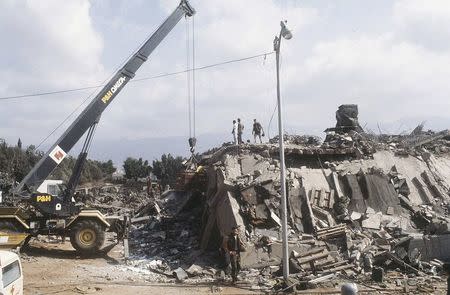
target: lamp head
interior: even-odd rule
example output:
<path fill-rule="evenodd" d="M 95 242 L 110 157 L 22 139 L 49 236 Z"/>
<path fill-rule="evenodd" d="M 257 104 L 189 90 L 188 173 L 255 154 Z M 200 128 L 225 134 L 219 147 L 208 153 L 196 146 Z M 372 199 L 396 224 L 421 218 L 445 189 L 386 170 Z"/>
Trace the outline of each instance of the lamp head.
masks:
<path fill-rule="evenodd" d="M 280 22 L 281 28 L 281 33 L 282 37 L 286 39 L 287 40 L 291 39 L 293 35 L 292 36 L 292 32 L 288 29 L 286 25 L 287 21 L 282 21 Z"/>

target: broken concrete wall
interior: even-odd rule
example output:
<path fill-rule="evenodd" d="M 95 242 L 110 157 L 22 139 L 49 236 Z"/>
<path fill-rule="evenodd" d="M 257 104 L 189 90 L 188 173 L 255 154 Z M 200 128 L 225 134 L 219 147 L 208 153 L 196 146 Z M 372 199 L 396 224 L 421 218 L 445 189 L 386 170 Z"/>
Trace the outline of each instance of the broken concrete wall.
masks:
<path fill-rule="evenodd" d="M 308 168 L 303 166 L 299 168 L 289 168 L 288 170 L 294 172 L 295 176 L 301 178 L 302 186 L 309 192 L 314 189 L 319 190 L 329 191 L 333 188 L 330 185 L 330 181 L 331 169 L 318 169 Z"/>
<path fill-rule="evenodd" d="M 343 187 L 346 188 L 346 192 L 350 198 L 349 211 L 352 212 L 354 211 L 362 213 L 366 212 L 367 208 L 367 206 L 362 193 L 356 174 L 348 174 L 343 177 L 343 183 L 344 183 Z"/>
<path fill-rule="evenodd" d="M 310 273 L 318 268 L 352 273 L 354 264 L 360 265 L 364 259 L 360 256 L 391 250 L 390 241 L 381 239 L 377 233 L 387 231 L 398 239 L 411 233 L 419 233 L 424 227 L 418 226 L 411 219 L 411 214 L 417 214 L 429 224 L 433 224 L 433 209 L 438 206 L 436 198 L 444 205 L 449 199 L 446 189 L 448 171 L 446 164 L 436 161 L 433 154 L 426 159 L 405 154 L 401 156 L 390 150 L 381 150 L 373 154 L 355 154 L 355 147 L 346 148 L 329 146 L 323 149 L 316 147 L 307 148 L 291 145 L 286 150 L 289 239 L 292 243 L 292 250 L 308 253 L 324 246 L 323 253 L 306 257 L 299 255 L 291 261 L 300 273 Z M 242 265 L 251 267 L 279 266 L 281 256 L 278 252 L 280 245 L 280 212 L 281 198 L 280 167 L 276 145 L 256 145 L 226 146 L 209 157 L 208 166 L 207 216 L 202 237 L 202 249 L 218 244 L 234 225 L 243 225 L 243 238 L 247 243 L 247 252 L 242 254 Z M 305 261 L 311 260 L 315 266 L 311 269 Z M 269 241 L 271 252 L 269 256 L 269 246 L 260 241 Z M 362 247 L 361 240 L 366 246 Z"/>
<path fill-rule="evenodd" d="M 429 155 L 426 159 L 429 170 L 431 174 L 434 178 L 437 183 L 447 192 L 447 195 L 450 195 L 450 156 L 447 154 L 443 154 L 445 155 L 439 156 Z"/>
<path fill-rule="evenodd" d="M 234 226 L 240 226 L 244 229 L 244 223 L 242 218 L 239 213 L 240 207 L 234 195 L 230 191 L 226 191 L 225 195 L 221 197 L 220 201 L 216 204 L 216 220 L 218 229 L 222 237 L 227 236 L 231 231 Z"/>
<path fill-rule="evenodd" d="M 206 215 L 206 219 L 203 227 L 201 243 L 201 248 L 205 249 L 212 246 L 216 246 L 221 243 L 220 239 L 230 232 L 232 227 L 238 225 L 243 225 L 243 221 L 239 213 L 239 206 L 231 191 L 235 188 L 225 183 L 225 178 L 224 171 L 216 167 L 210 167 L 208 170 L 208 177 L 213 183 L 209 182 L 208 189 Z"/>
<path fill-rule="evenodd" d="M 420 190 L 413 181 L 414 178 L 422 179 L 421 173 L 424 171 L 430 171 L 434 177 L 438 176 L 441 181 L 440 185 L 443 187 L 450 182 L 450 159 L 446 157 L 439 157 L 439 159 L 433 156 L 430 156 L 430 160 L 427 162 L 417 157 L 409 156 L 397 156 L 393 151 L 382 150 L 373 154 L 373 159 L 364 159 L 352 161 L 346 161 L 337 165 L 336 170 L 341 171 L 344 173 L 357 174 L 361 169 L 365 172 L 369 171 L 372 167 L 376 167 L 388 173 L 394 165 L 402 177 L 406 179 L 407 184 L 410 189 L 410 194 L 408 198 L 413 205 L 420 205 L 424 203 Z M 426 199 L 432 198 L 432 196 L 427 196 Z"/>
<path fill-rule="evenodd" d="M 364 185 L 367 192 L 367 197 L 365 201 L 367 207 L 371 207 L 373 209 L 377 212 L 381 212 L 388 215 L 399 214 L 401 213 L 401 209 L 399 200 L 398 195 L 393 186 L 389 181 L 386 175 L 377 173 L 371 174 L 367 174 L 363 173 L 361 177 L 363 180 Z"/>
<path fill-rule="evenodd" d="M 337 111 L 336 112 L 336 129 L 343 130 L 341 131 L 347 132 L 350 130 L 354 130 L 361 133 L 362 129 L 360 125 L 359 126 L 358 117 L 358 106 L 355 104 L 346 104 L 344 105 L 340 105 Z"/>

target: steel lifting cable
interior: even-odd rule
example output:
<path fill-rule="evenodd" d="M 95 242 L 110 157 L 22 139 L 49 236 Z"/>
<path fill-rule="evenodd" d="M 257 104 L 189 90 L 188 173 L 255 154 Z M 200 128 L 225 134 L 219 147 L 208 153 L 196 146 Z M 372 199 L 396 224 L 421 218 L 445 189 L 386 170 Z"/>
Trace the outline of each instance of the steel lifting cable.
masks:
<path fill-rule="evenodd" d="M 188 118 L 189 138 L 193 137 L 192 136 L 192 129 L 191 108 L 191 83 L 190 62 L 190 40 L 189 25 L 187 16 L 185 17 L 186 23 L 186 54 L 186 70 L 187 94 L 188 114 Z"/>
<path fill-rule="evenodd" d="M 193 15 L 192 18 L 192 89 L 193 109 L 193 135 L 195 139 L 196 137 L 196 89 L 195 70 L 196 66 L 195 59 L 195 15 Z"/>
<path fill-rule="evenodd" d="M 196 121 L 195 114 L 196 116 L 195 109 L 195 53 L 194 20 L 192 20 L 192 28 L 190 33 L 189 26 L 189 22 L 186 17 L 186 55 L 187 77 L 187 95 L 188 103 L 189 133 L 189 137 L 188 142 L 190 147 L 190 151 L 192 155 L 191 158 L 192 160 L 195 150 L 196 142 L 195 119 Z M 192 31 L 192 68 L 191 65 L 191 56 L 190 47 L 191 33 Z M 192 72 L 192 79 L 191 76 L 191 70 Z"/>

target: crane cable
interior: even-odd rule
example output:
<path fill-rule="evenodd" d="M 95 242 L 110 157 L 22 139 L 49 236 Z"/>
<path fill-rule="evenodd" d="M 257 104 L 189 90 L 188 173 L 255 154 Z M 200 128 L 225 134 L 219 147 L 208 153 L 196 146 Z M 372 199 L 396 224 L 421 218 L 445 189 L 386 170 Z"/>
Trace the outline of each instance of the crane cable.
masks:
<path fill-rule="evenodd" d="M 187 93 L 188 115 L 188 120 L 189 138 L 193 137 L 192 136 L 192 128 L 191 107 L 191 74 L 189 70 L 190 68 L 190 40 L 189 35 L 190 37 L 189 28 L 189 24 L 187 16 L 185 17 L 186 23 L 185 21 L 186 37 L 186 87 Z"/>
<path fill-rule="evenodd" d="M 196 136 L 196 82 L 195 77 L 196 79 L 195 72 L 196 65 L 195 60 L 195 15 L 193 15 L 192 18 L 192 87 L 193 107 L 193 131 L 194 139 Z"/>
<path fill-rule="evenodd" d="M 195 77 L 195 27 L 194 16 L 192 16 L 192 30 L 189 29 L 189 22 L 186 16 L 186 56 L 187 90 L 188 112 L 189 136 L 188 142 L 190 147 L 191 156 L 191 160 L 195 160 L 194 156 L 196 143 L 196 104 Z M 190 51 L 192 46 L 192 52 Z M 192 62 L 192 68 L 191 65 L 191 60 Z"/>

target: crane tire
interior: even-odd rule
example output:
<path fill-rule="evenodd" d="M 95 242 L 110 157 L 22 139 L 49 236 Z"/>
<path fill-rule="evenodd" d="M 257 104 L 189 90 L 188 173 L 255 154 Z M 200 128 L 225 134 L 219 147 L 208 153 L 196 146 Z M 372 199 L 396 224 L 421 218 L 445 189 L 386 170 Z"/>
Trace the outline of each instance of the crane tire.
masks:
<path fill-rule="evenodd" d="M 70 240 L 72 245 L 80 254 L 87 255 L 91 255 L 97 253 L 103 245 L 105 238 L 105 234 L 104 227 L 98 222 L 94 220 L 90 219 L 79 220 L 71 229 L 70 232 Z"/>

